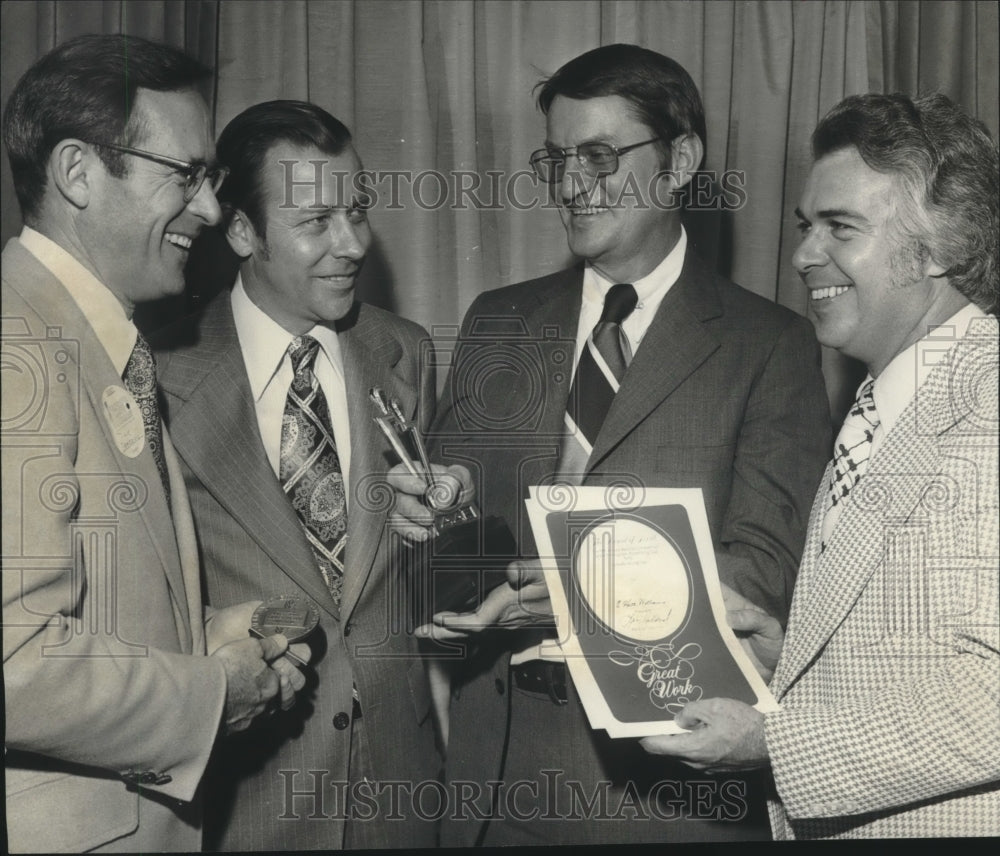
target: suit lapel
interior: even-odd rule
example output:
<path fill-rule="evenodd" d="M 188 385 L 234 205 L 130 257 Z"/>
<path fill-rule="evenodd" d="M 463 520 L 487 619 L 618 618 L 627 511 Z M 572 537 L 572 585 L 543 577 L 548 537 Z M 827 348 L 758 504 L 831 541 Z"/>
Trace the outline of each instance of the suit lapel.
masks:
<path fill-rule="evenodd" d="M 376 555 L 383 538 L 389 504 L 385 501 L 388 496 L 384 475 L 388 468 L 397 462 L 389 444 L 373 423 L 369 392 L 372 387 L 379 387 L 396 400 L 408 420 L 415 418 L 418 404 L 416 389 L 395 371 L 402 354 L 401 345 L 377 316 L 358 304 L 349 319 L 337 325 L 344 365 L 351 437 L 350 479 L 352 500 L 349 508 L 344 587 L 341 608 L 345 616 L 350 615 L 357 603 L 371 573 Z"/>
<path fill-rule="evenodd" d="M 852 492 L 825 551 L 819 553 L 828 474 L 822 483 L 810 527 L 810 548 L 815 555 L 809 575 L 801 575 L 797 584 L 803 586 L 802 595 L 792 612 L 789 623 L 796 622 L 794 641 L 785 655 L 788 661 L 782 668 L 783 693 L 815 657 L 851 612 L 872 577 L 888 558 L 885 525 L 888 519 L 904 522 L 920 502 L 920 495 L 906 492 L 907 485 L 918 486 L 920 480 L 903 478 L 901 474 L 936 472 L 938 467 L 937 445 L 934 437 L 918 435 L 913 429 L 914 406 L 911 402 L 867 472 Z"/>
<path fill-rule="evenodd" d="M 255 409 L 232 315 L 228 292 L 221 294 L 206 311 L 201 327 L 202 342 L 197 358 L 183 353 L 172 355 L 166 382 L 188 401 L 170 416 L 170 428 L 173 442 L 196 477 L 280 569 L 322 607 L 339 618 L 337 608 L 317 568 L 315 559 L 302 532 L 301 524 L 269 464 L 259 434 Z"/>
<path fill-rule="evenodd" d="M 590 471 L 719 347 L 719 343 L 705 328 L 702 322 L 722 313 L 713 280 L 698 259 L 689 251 L 680 277 L 664 298 L 625 376 L 599 433 L 587 466 Z"/>
<path fill-rule="evenodd" d="M 829 465 L 818 490 L 810 521 L 805 558 L 796 587 L 789 625 L 794 629 L 783 653 L 772 689 L 780 698 L 808 666 L 846 618 L 876 571 L 893 557 L 884 533 L 887 521 L 903 523 L 912 519 L 935 475 L 940 473 L 942 453 L 939 443 L 952 430 L 969 418 L 975 397 L 960 389 L 952 372 L 968 363 L 967 349 L 975 347 L 974 340 L 967 336 L 941 365 L 935 368 L 901 415 L 845 507 L 826 550 L 820 555 L 821 526 L 830 471 Z"/>
<path fill-rule="evenodd" d="M 563 358 L 567 343 L 571 343 L 568 352 L 571 361 L 576 339 L 582 300 L 582 288 L 583 268 L 570 269 L 551 289 L 540 290 L 535 296 L 537 304 L 526 312 L 527 332 L 538 349 L 527 352 L 537 357 L 536 375 L 542 379 L 542 414 L 537 431 L 546 436 L 559 437 L 562 433 L 572 379 L 572 364 L 566 365 L 566 371 L 558 370 L 563 364 L 555 358 Z M 536 382 L 532 377 L 528 382 Z"/>
<path fill-rule="evenodd" d="M 64 286 L 30 253 L 17 240 L 10 240 L 4 250 L 5 277 L 35 309 L 50 328 L 60 328 L 63 339 L 79 341 L 80 352 L 81 382 L 108 446 L 128 487 L 128 491 L 115 493 L 114 498 L 128 497 L 133 490 L 137 491 L 134 503 L 125 501 L 125 509 L 115 507 L 121 513 L 137 513 L 142 520 L 168 583 L 178 621 L 178 631 L 184 645 L 190 637 L 190 619 L 176 536 L 165 496 L 159 488 L 160 477 L 151 453 L 144 449 L 135 459 L 125 456 L 117 446 L 103 404 L 104 391 L 110 387 L 125 388 L 122 380 L 93 330 Z M 15 272 L 24 269 L 24 277 L 17 277 Z"/>
<path fill-rule="evenodd" d="M 818 591 L 825 591 L 824 596 L 829 597 L 828 590 L 832 581 L 823 577 L 824 556 L 820 553 L 822 523 L 827 489 L 832 471 L 832 463 L 828 463 L 817 490 L 809 520 L 806 541 L 799 573 L 796 579 L 788 626 L 795 629 L 786 638 L 779 662 L 770 689 L 779 699 L 809 662 L 826 637 L 822 637 L 819 618 L 825 610 L 816 610 L 816 604 L 820 603 Z"/>
<path fill-rule="evenodd" d="M 81 340 L 82 358 L 86 367 L 82 373 L 82 380 L 94 409 L 98 413 L 102 430 L 123 474 L 135 474 L 146 488 L 145 502 L 140 505 L 138 512 L 146 528 L 167 580 L 173 598 L 175 615 L 179 617 L 179 629 L 183 640 L 190 640 L 192 617 L 188 615 L 188 602 L 175 531 L 164 493 L 159 489 L 160 477 L 152 454 L 145 450 L 137 458 L 126 458 L 117 447 L 103 407 L 103 391 L 110 386 L 125 387 L 114 370 L 106 353 L 89 327 Z"/>
<path fill-rule="evenodd" d="M 184 653 L 204 654 L 206 649 L 203 617 L 201 569 L 192 515 L 180 465 L 168 431 L 164 425 L 163 436 L 163 448 L 171 486 L 171 504 L 187 607 L 187 611 L 181 616 L 182 622 L 189 629 L 190 649 Z"/>

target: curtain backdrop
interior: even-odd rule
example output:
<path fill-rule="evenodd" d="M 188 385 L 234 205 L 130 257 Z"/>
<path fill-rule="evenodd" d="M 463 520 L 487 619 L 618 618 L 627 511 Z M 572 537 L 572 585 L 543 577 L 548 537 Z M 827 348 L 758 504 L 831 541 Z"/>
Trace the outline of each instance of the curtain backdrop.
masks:
<path fill-rule="evenodd" d="M 495 2 L 491 0 L 359 0 L 355 2 L 207 0 L 18 2 L 2 3 L 2 96 L 4 103 L 16 79 L 34 59 L 65 38 L 88 32 L 123 32 L 160 39 L 185 49 L 217 69 L 208 92 L 218 129 L 252 103 L 275 98 L 308 99 L 330 111 L 350 127 L 366 169 L 380 172 L 379 202 L 371 216 L 377 238 L 360 283 L 361 297 L 420 322 L 440 339 L 449 336 L 478 292 L 561 268 L 570 259 L 557 213 L 536 203 L 542 198 L 526 172 L 528 154 L 544 140 L 544 120 L 534 106 L 532 87 L 572 57 L 597 45 L 630 41 L 672 56 L 688 69 L 702 93 L 708 120 L 707 170 L 743 172 L 746 201 L 739 209 L 691 218 L 695 246 L 718 259 L 719 269 L 749 289 L 805 314 L 807 293 L 789 263 L 797 240 L 794 208 L 809 165 L 808 137 L 819 118 L 843 96 L 868 91 L 945 92 L 998 132 L 998 8 L 994 2 L 722 2 L 597 2 Z M 830 351 L 823 356 L 833 415 L 838 418 L 852 396 L 860 368 Z M 199 303 L 227 284 L 223 266 L 208 264 L 189 290 L 188 305 Z M 2 238 L 15 235 L 21 226 L 4 156 Z"/>

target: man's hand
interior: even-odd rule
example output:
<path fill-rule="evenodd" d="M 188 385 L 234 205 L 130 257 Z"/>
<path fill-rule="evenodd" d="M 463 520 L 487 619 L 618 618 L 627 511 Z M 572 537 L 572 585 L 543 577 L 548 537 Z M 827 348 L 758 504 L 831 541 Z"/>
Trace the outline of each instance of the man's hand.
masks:
<path fill-rule="evenodd" d="M 724 584 L 721 585 L 723 597 L 727 610 L 727 620 L 759 674 L 767 683 L 771 680 L 783 646 L 784 633 L 778 621 L 753 603 Z"/>
<path fill-rule="evenodd" d="M 769 760 L 764 731 L 764 718 L 761 713 L 743 702 L 723 697 L 689 702 L 675 718 L 677 724 L 689 730 L 683 734 L 651 736 L 641 739 L 640 743 L 646 751 L 652 754 L 673 756 L 695 769 L 713 773 L 743 770 L 766 766 Z"/>
<path fill-rule="evenodd" d="M 260 639 L 247 638 L 221 646 L 211 655 L 220 659 L 226 671 L 227 683 L 224 717 L 224 733 L 229 734 L 247 729 L 253 720 L 268 709 L 268 704 L 281 692 L 281 681 L 277 672 L 269 667 L 269 662 L 278 658 L 287 648 L 287 640 L 281 634 Z"/>
<path fill-rule="evenodd" d="M 430 465 L 435 478 L 435 485 L 429 489 L 425 478 L 412 475 L 403 464 L 398 464 L 387 472 L 387 482 L 396 491 L 396 500 L 388 521 L 390 527 L 411 542 L 423 542 L 432 536 L 431 528 L 435 515 L 471 501 L 474 495 L 471 475 L 465 467 L 456 465 L 446 467 L 436 464 Z"/>
<path fill-rule="evenodd" d="M 504 629 L 516 629 L 526 627 L 553 626 L 554 619 L 540 560 L 519 560 L 511 563 L 506 570 L 507 581 L 489 592 L 477 609 L 470 613 L 441 612 L 434 615 L 430 624 L 423 625 L 415 630 L 415 635 L 440 641 L 464 639 L 487 630 Z"/>
<path fill-rule="evenodd" d="M 207 654 L 211 655 L 222 646 L 230 642 L 246 638 L 251 624 L 251 619 L 254 611 L 263 601 L 256 600 L 246 602 L 223 608 L 213 610 L 205 624 Z"/>
<path fill-rule="evenodd" d="M 215 610 L 206 623 L 206 638 L 207 654 L 213 655 L 228 643 L 247 638 L 254 610 L 263 602 L 258 600 L 246 602 L 228 607 Z M 305 678 L 294 661 L 286 655 L 268 659 L 268 663 L 279 679 L 280 696 L 280 705 L 282 709 L 287 710 L 294 706 L 296 693 L 305 686 Z M 286 645 L 288 652 L 303 663 L 308 663 L 312 653 L 306 643 L 296 643 L 291 645 Z"/>

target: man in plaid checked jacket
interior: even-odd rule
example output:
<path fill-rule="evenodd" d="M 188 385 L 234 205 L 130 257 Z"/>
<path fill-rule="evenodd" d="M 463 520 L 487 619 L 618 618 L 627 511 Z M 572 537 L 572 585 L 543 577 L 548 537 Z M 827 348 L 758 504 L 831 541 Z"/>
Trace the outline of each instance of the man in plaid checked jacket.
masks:
<path fill-rule="evenodd" d="M 793 261 L 809 290 L 819 341 L 865 362 L 873 383 L 873 429 L 854 455 L 868 464 L 847 494 L 831 504 L 831 467 L 817 493 L 783 647 L 778 623 L 746 604 L 729 615 L 757 655 L 764 675 L 781 651 L 770 687 L 781 709 L 765 715 L 729 698 L 693 702 L 677 717 L 688 733 L 643 740 L 648 751 L 682 758 L 695 768 L 715 773 L 771 765 L 776 792 L 770 811 L 776 838 L 1000 835 L 1000 618 L 998 614 L 998 279 L 998 159 L 996 145 L 984 127 L 939 94 L 913 101 L 903 96 L 870 95 L 849 97 L 826 116 L 813 135 L 814 162 L 798 211 L 804 236 Z"/>

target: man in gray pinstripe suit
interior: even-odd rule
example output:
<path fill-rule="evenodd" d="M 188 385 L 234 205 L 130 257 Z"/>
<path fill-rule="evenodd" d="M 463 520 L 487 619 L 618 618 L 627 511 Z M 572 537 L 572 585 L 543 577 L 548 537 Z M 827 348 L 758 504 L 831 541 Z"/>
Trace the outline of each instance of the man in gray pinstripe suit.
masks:
<path fill-rule="evenodd" d="M 397 401 L 406 418 L 423 425 L 431 418 L 434 404 L 433 373 L 422 371 L 420 348 L 427 334 L 420 326 L 354 300 L 354 282 L 372 238 L 357 180 L 362 167 L 346 127 L 314 104 L 276 100 L 251 107 L 231 121 L 219 138 L 217 152 L 231 172 L 220 192 L 229 244 L 241 260 L 238 279 L 199 315 L 164 333 L 159 362 L 167 416 L 188 485 L 210 602 L 217 606 L 284 593 L 313 601 L 319 615 L 307 685 L 295 713 L 279 713 L 244 740 L 231 740 L 220 746 L 207 777 L 207 849 L 278 851 L 432 846 L 437 841 L 434 819 L 415 815 L 405 797 L 408 788 L 435 782 L 440 766 L 426 675 L 413 639 L 398 624 L 403 590 L 386 530 L 388 508 L 380 480 L 392 450 L 371 419 L 368 389 L 378 386 Z M 319 432 L 333 439 L 335 455 L 315 453 L 327 469 L 301 465 L 308 498 L 287 477 L 290 447 Z M 312 387 L 310 413 L 289 410 L 305 363 Z M 329 554 L 320 555 L 315 540 L 321 528 L 333 532 Z M 317 529 L 306 530 L 296 508 L 306 508 Z M 304 342 L 310 356 L 298 360 Z"/>
<path fill-rule="evenodd" d="M 778 797 L 771 805 L 773 831 L 778 838 L 1000 835 L 1000 618 L 998 614 L 998 323 L 995 314 L 998 300 L 998 159 L 996 145 L 984 127 L 939 94 L 913 101 L 902 95 L 848 97 L 822 121 L 813 136 L 814 163 L 798 211 L 804 238 L 793 260 L 810 292 L 819 340 L 865 362 L 869 373 L 836 444 L 834 460 L 817 494 L 784 643 L 771 686 L 781 710 L 764 716 L 731 698 L 692 702 L 677 719 L 690 732 L 643 741 L 649 752 L 680 757 L 697 769 L 720 772 L 770 764 Z M 759 611 L 734 612 L 734 623 L 749 633 L 764 661 L 781 646 L 780 628 Z"/>

